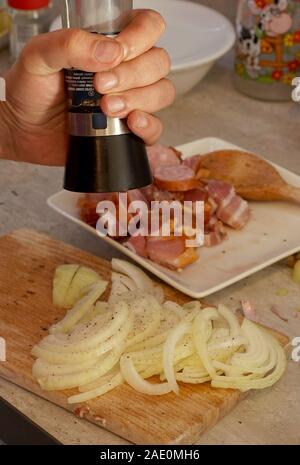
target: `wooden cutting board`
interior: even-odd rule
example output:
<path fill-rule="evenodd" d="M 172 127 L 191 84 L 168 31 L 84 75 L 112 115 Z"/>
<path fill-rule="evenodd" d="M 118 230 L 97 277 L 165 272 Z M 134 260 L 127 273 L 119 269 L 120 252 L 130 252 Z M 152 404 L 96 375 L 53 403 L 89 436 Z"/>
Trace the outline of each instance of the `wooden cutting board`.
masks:
<path fill-rule="evenodd" d="M 32 346 L 47 334 L 48 327 L 63 316 L 64 312 L 54 307 L 51 300 L 53 274 L 56 267 L 64 263 L 79 263 L 92 267 L 107 279 L 110 275 L 110 264 L 102 259 L 88 254 L 64 243 L 54 240 L 48 236 L 29 230 L 19 230 L 0 239 L 0 337 L 5 338 L 7 346 L 7 361 L 0 364 L 0 376 L 62 407 L 74 412 L 78 415 L 136 444 L 191 444 L 196 442 L 200 435 L 233 409 L 244 396 L 238 391 L 211 388 L 208 384 L 197 386 L 181 385 L 180 397 L 173 394 L 160 397 L 151 397 L 137 393 L 125 384 L 106 395 L 81 406 L 68 406 L 67 397 L 76 391 L 43 392 L 33 378 L 31 372 L 33 359 L 30 354 Z M 183 303 L 191 299 L 164 285 L 167 298 Z M 281 334 L 273 332 L 283 345 L 287 344 L 288 338 Z"/>

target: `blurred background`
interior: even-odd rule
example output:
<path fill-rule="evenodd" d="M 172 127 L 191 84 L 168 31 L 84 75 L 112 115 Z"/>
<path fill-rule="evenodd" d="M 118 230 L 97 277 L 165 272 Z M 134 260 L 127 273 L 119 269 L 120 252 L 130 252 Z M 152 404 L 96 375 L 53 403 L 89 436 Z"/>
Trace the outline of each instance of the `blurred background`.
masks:
<path fill-rule="evenodd" d="M 229 19 L 233 22 L 235 21 L 237 2 L 237 0 L 192 0 L 196 3 L 202 4 L 203 5 L 208 6 L 217 10 L 223 14 Z"/>

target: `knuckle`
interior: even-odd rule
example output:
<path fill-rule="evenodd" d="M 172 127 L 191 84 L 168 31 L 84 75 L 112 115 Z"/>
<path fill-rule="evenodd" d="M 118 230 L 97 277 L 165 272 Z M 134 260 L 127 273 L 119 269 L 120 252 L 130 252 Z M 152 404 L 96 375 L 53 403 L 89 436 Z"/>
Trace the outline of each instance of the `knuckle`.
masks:
<path fill-rule="evenodd" d="M 64 43 L 63 45 L 65 50 L 68 55 L 73 55 L 81 44 L 86 40 L 86 34 L 81 30 L 77 29 L 73 29 L 65 32 L 63 39 Z"/>

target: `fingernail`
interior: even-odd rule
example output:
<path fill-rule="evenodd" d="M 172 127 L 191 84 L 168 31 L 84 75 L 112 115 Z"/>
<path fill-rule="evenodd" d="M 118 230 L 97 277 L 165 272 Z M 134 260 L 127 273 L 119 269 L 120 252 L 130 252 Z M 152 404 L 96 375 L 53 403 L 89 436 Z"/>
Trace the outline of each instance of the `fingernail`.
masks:
<path fill-rule="evenodd" d="M 146 129 L 149 125 L 149 121 L 147 117 L 143 116 L 139 116 L 136 121 L 136 127 L 140 128 L 141 129 Z"/>
<path fill-rule="evenodd" d="M 101 40 L 98 44 L 95 51 L 95 58 L 102 63 L 111 63 L 115 61 L 121 53 L 121 47 L 119 43 L 115 41 L 109 40 Z"/>
<path fill-rule="evenodd" d="M 112 113 L 117 113 L 125 109 L 126 105 L 124 100 L 122 98 L 115 96 L 110 96 L 107 101 L 108 103 L 108 110 Z"/>
<path fill-rule="evenodd" d="M 117 86 L 118 84 L 118 80 L 117 76 L 113 73 L 112 72 L 108 72 L 106 73 L 102 73 L 98 75 L 97 83 L 100 90 L 109 90 Z"/>

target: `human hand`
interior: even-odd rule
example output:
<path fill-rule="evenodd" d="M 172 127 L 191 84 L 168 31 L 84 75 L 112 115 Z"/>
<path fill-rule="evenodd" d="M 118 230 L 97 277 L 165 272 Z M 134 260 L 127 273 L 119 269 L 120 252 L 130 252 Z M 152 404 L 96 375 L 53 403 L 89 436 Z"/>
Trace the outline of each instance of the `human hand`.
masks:
<path fill-rule="evenodd" d="M 128 127 L 149 145 L 153 144 L 161 137 L 162 125 L 159 119 L 151 114 L 173 103 L 175 94 L 174 85 L 166 78 L 170 69 L 170 60 L 167 52 L 154 46 L 165 29 L 165 23 L 159 13 L 149 10 L 136 10 L 131 23 L 114 39 L 75 29 L 57 31 L 36 37 L 26 46 L 19 59 L 6 75 L 7 101 L 0 106 L 1 118 L 6 127 L 9 154 L 2 145 L 2 157 L 14 160 L 40 164 L 61 166 L 65 164 L 68 144 L 67 111 L 63 68 L 74 68 L 96 73 L 94 83 L 96 90 L 103 95 L 101 102 L 102 111 L 109 116 L 127 118 Z"/>

